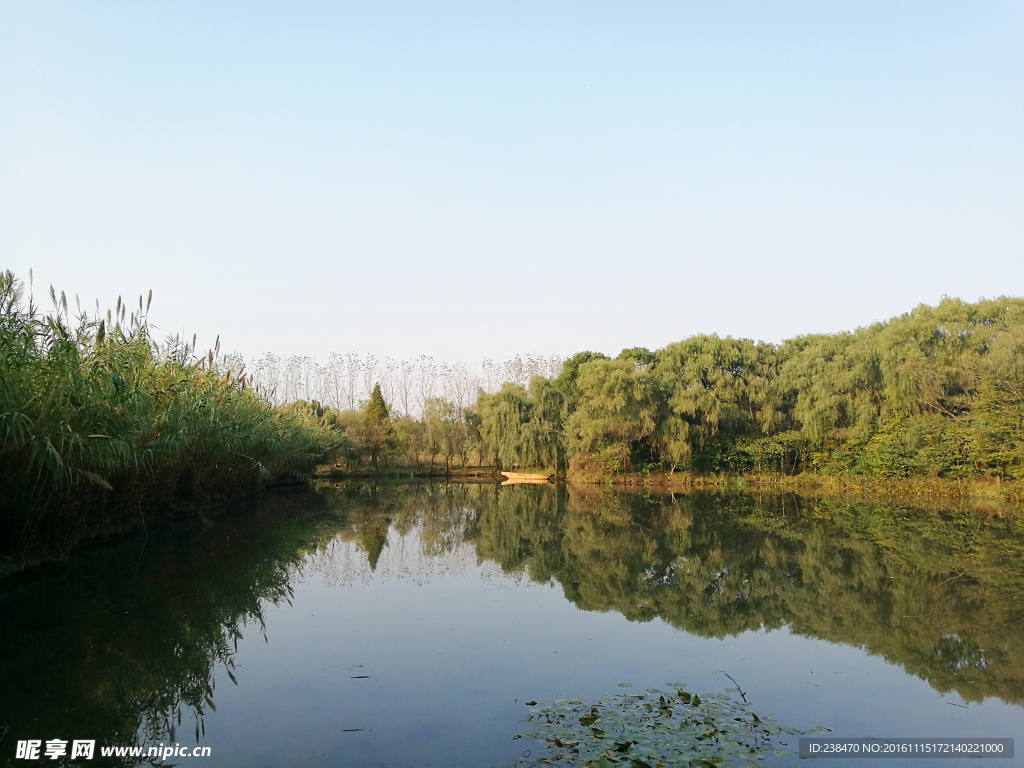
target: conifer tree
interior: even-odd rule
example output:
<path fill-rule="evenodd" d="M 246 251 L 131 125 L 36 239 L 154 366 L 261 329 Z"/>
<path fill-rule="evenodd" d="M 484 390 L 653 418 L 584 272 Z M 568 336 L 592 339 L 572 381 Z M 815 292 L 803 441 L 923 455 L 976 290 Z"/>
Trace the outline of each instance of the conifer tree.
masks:
<path fill-rule="evenodd" d="M 366 445 L 369 450 L 374 471 L 377 472 L 379 455 L 387 446 L 391 438 L 392 431 L 388 407 L 381 392 L 380 385 L 376 384 L 372 391 L 370 399 L 366 406 L 364 416 L 364 427 L 366 435 Z"/>

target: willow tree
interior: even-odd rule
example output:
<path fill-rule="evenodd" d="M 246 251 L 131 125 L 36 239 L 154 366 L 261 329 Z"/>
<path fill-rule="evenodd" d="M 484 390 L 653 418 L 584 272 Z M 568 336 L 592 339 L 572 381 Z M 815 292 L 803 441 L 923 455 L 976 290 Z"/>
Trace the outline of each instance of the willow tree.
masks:
<path fill-rule="evenodd" d="M 658 355 L 644 347 L 624 348 L 616 359 L 622 361 L 629 361 L 639 370 L 650 370 L 654 368 L 658 361 Z"/>
<path fill-rule="evenodd" d="M 1000 477 L 1024 481 L 1024 324 L 1004 330 L 987 345 L 986 353 L 979 366 L 979 380 L 974 396 L 972 418 L 972 447 L 979 469 Z"/>
<path fill-rule="evenodd" d="M 423 416 L 426 440 L 431 454 L 431 467 L 433 467 L 433 457 L 438 454 L 444 456 L 446 461 L 446 473 L 450 472 L 453 458 L 457 455 L 464 455 L 468 437 L 465 423 L 459 418 L 460 414 L 456 406 L 450 401 L 444 398 L 428 398 L 425 405 Z"/>
<path fill-rule="evenodd" d="M 522 455 L 526 464 L 544 467 L 554 467 L 556 475 L 564 477 L 566 469 L 566 456 L 563 426 L 566 398 L 555 382 L 540 376 L 533 376 L 530 381 L 528 393 L 529 403 L 528 419 L 521 429 Z"/>
<path fill-rule="evenodd" d="M 467 435 L 467 452 L 476 449 L 478 458 L 478 466 L 482 466 L 485 450 L 483 438 L 481 432 L 482 418 L 475 405 L 465 410 L 463 416 L 466 427 Z"/>
<path fill-rule="evenodd" d="M 524 460 L 523 425 L 529 421 L 531 407 L 525 388 L 518 384 L 506 383 L 498 392 L 491 394 L 479 392 L 476 409 L 480 416 L 479 432 L 486 451 L 493 459 L 496 468 L 500 470 L 506 465 L 513 466 L 523 466 Z"/>
<path fill-rule="evenodd" d="M 424 433 L 425 429 L 423 422 L 406 415 L 392 422 L 392 433 L 395 447 L 397 451 L 403 453 L 414 466 L 418 466 L 420 454 L 424 447 L 425 443 Z"/>
<path fill-rule="evenodd" d="M 578 383 L 581 366 L 592 361 L 609 359 L 606 355 L 589 351 L 585 351 L 576 354 L 564 361 L 561 372 L 555 380 L 555 385 L 564 397 L 563 410 L 564 408 L 563 419 L 572 414 L 580 397 L 580 391 Z"/>
<path fill-rule="evenodd" d="M 669 404 L 675 413 L 687 419 L 694 427 L 694 438 L 702 443 L 713 438 L 721 427 L 740 434 L 766 434 L 779 423 L 778 405 L 773 388 L 775 369 L 774 349 L 772 345 L 756 343 L 748 339 L 721 338 L 713 335 L 695 337 L 668 346 L 659 353 L 658 377 L 669 387 Z"/>
<path fill-rule="evenodd" d="M 1010 456 L 1001 446 L 1014 445 L 1018 429 L 1004 407 L 1014 401 L 1004 383 L 1021 380 L 1010 364 L 1005 374 L 997 372 L 1012 344 L 1007 340 L 1024 327 L 1024 300 L 1002 298 L 970 304 L 945 298 L 937 307 L 921 306 L 896 318 L 848 333 L 803 337 L 785 342 L 777 351 L 780 362 L 779 391 L 793 404 L 789 416 L 792 429 L 798 430 L 812 451 L 812 465 L 819 470 L 898 476 L 914 474 L 962 477 L 984 473 L 1012 476 Z M 988 460 L 993 450 L 1001 457 Z"/>
<path fill-rule="evenodd" d="M 629 360 L 598 359 L 580 365 L 576 383 L 579 393 L 576 409 L 567 419 L 566 430 L 573 467 L 584 471 L 591 470 L 608 473 L 618 472 L 630 468 L 632 451 L 653 448 L 657 426 L 661 418 L 663 399 L 660 386 L 653 373 L 639 369 Z"/>

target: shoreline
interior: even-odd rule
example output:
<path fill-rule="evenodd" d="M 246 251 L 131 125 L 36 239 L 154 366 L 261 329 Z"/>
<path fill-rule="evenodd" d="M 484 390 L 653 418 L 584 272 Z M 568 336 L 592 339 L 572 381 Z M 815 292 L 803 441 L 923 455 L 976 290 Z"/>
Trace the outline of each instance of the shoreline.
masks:
<path fill-rule="evenodd" d="M 729 473 L 706 475 L 687 472 L 659 472 L 655 473 L 625 473 L 607 476 L 572 473 L 555 481 L 583 487 L 603 486 L 624 490 L 653 490 L 671 493 L 705 492 L 714 493 L 790 493 L 812 498 L 839 497 L 867 502 L 899 504 L 931 509 L 936 508 L 970 511 L 988 515 L 1024 515 L 1024 483 L 985 478 L 955 479 L 914 477 L 906 478 L 885 478 L 853 475 L 833 476 L 810 473 L 791 475 L 760 473 Z M 311 478 L 322 481 L 369 480 L 394 481 L 424 479 L 434 479 L 452 482 L 500 482 L 506 478 L 494 466 L 455 468 L 446 473 L 443 468 L 432 471 L 421 466 L 383 470 L 377 473 L 367 470 L 336 470 L 315 472 Z"/>
<path fill-rule="evenodd" d="M 932 478 L 876 478 L 857 476 L 734 474 L 705 475 L 677 472 L 673 473 L 625 474 L 606 477 L 572 475 L 548 484 L 563 483 L 570 488 L 632 492 L 651 491 L 664 494 L 790 495 L 811 500 L 836 499 L 942 513 L 963 513 L 987 517 L 1024 518 L 1024 483 Z M 158 524 L 193 523 L 198 520 L 232 514 L 266 494 L 340 482 L 416 482 L 421 481 L 500 486 L 505 478 L 493 467 L 454 468 L 448 473 L 421 467 L 395 468 L 379 472 L 334 470 L 311 473 L 303 479 L 267 483 L 255 492 L 162 516 L 150 522 Z M 62 556 L 44 553 L 0 557 L 0 579 L 35 565 L 62 560 L 77 546 L 137 532 L 143 525 L 129 525 L 78 539 Z"/>
<path fill-rule="evenodd" d="M 371 469 L 349 469 L 333 468 L 319 469 L 309 474 L 314 481 L 334 481 L 354 479 L 407 480 L 435 478 L 453 480 L 471 479 L 477 481 L 494 481 L 499 482 L 505 478 L 493 466 L 456 468 L 446 471 L 443 467 L 432 469 L 421 466 L 383 468 L 375 472 Z"/>
<path fill-rule="evenodd" d="M 663 473 L 627 474 L 605 477 L 569 476 L 568 483 L 580 485 L 605 485 L 620 488 L 663 490 L 669 492 L 755 493 L 759 492 L 788 493 L 809 497 L 843 497 L 868 502 L 908 504 L 920 508 L 942 507 L 991 515 L 1011 514 L 1015 516 L 1024 514 L 1024 483 L 999 481 L 994 479 L 896 478 L 882 478 L 856 475 L 832 476 L 809 473 L 794 475 L 743 473 L 711 475 L 698 475 L 685 472 Z"/>

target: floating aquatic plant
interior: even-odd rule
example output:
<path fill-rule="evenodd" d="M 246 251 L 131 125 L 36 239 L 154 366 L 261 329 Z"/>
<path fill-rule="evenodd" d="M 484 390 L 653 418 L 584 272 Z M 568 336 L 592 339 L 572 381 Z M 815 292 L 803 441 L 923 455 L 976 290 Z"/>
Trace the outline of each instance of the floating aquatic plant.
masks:
<path fill-rule="evenodd" d="M 516 736 L 544 742 L 544 753 L 535 757 L 527 753 L 526 765 L 650 768 L 715 768 L 719 766 L 760 766 L 767 756 L 790 756 L 780 736 L 802 734 L 799 730 L 783 726 L 769 716 L 758 716 L 746 701 L 733 698 L 728 693 L 740 693 L 738 688 L 727 689 L 727 693 L 702 696 L 689 693 L 679 683 L 667 683 L 675 692 L 647 689 L 643 694 L 625 694 L 589 702 L 580 699 L 557 700 L 550 704 L 534 706 L 527 721 L 534 729 Z"/>

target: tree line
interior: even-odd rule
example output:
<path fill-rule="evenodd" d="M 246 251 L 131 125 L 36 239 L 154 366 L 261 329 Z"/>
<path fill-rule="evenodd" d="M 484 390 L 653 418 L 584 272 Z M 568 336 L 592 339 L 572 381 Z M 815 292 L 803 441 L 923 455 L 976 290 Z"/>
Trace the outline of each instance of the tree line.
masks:
<path fill-rule="evenodd" d="M 501 365 L 485 361 L 481 368 L 437 363 L 427 357 L 401 362 L 335 354 L 323 366 L 307 358 L 265 358 L 247 373 L 243 360 L 213 350 L 198 356 L 194 341 L 153 340 L 143 299 L 134 313 L 121 303 L 105 317 L 69 310 L 66 297 L 51 290 L 52 312 L 42 313 L 10 272 L 2 272 L 0 284 L 0 557 L 60 555 L 82 537 L 140 526 L 149 518 L 207 507 L 257 491 L 268 479 L 301 475 L 343 456 L 346 464 L 375 471 L 400 465 L 448 472 L 456 465 L 539 469 L 586 479 L 652 472 L 824 474 L 1024 480 L 1024 300 L 1004 298 L 970 303 L 949 299 L 852 332 L 802 336 L 776 344 L 711 335 L 695 336 L 654 351 L 636 346 L 613 357 L 586 350 L 567 359 L 522 355 Z"/>
<path fill-rule="evenodd" d="M 502 467 L 543 467 L 557 473 L 596 477 L 655 471 L 857 474 L 885 477 L 927 476 L 952 478 L 991 477 L 1024 481 L 1024 299 L 1002 298 L 969 303 L 952 298 L 851 332 L 800 336 L 777 344 L 701 334 L 653 351 L 640 347 L 625 349 L 617 357 L 586 351 L 566 359 L 557 375 L 533 375 L 526 381 L 508 381 L 492 392 L 479 388 L 471 406 L 444 395 L 425 398 L 418 419 L 399 407 L 402 416 L 392 419 L 394 404 L 379 387 L 360 411 L 317 408 L 347 435 L 350 456 L 395 463 L 474 461 Z M 371 419 L 367 407 L 380 395 Z"/>

